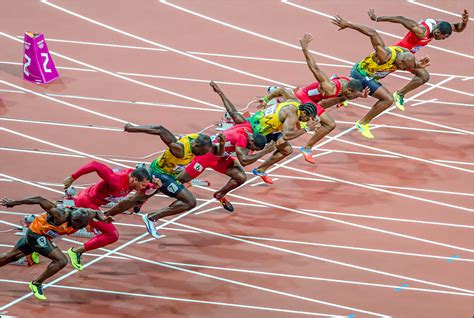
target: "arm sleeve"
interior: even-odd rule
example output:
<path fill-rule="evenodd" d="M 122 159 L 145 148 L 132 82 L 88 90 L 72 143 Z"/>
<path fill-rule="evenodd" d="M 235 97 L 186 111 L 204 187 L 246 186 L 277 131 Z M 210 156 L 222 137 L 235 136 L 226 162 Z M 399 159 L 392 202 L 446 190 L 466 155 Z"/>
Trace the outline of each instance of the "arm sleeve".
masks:
<path fill-rule="evenodd" d="M 93 161 L 83 166 L 71 175 L 74 180 L 78 179 L 79 177 L 92 172 L 96 172 L 99 176 L 103 180 L 108 183 L 112 182 L 115 175 L 115 174 L 112 169 L 105 165 L 96 161 Z"/>

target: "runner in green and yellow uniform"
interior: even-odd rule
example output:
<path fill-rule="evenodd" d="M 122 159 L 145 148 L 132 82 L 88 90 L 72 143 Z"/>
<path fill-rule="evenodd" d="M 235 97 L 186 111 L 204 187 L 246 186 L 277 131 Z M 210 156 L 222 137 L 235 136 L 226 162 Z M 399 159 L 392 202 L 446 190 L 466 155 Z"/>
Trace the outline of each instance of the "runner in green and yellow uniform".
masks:
<path fill-rule="evenodd" d="M 274 141 L 276 144 L 276 151 L 263 163 L 252 171 L 256 175 L 261 177 L 264 182 L 272 184 L 272 182 L 265 171 L 271 166 L 288 156 L 294 151 L 288 141 L 296 138 L 309 131 L 315 130 L 319 119 L 317 115 L 316 106 L 311 103 L 301 104 L 299 100 L 295 97 L 293 93 L 283 88 L 278 88 L 269 95 L 265 97 L 265 103 L 276 97 L 281 96 L 285 97 L 285 102 L 275 104 L 257 112 L 247 120 L 251 123 L 254 133 L 262 134 L 267 137 L 267 142 Z M 301 127 L 300 122 L 305 123 L 304 128 Z"/>
<path fill-rule="evenodd" d="M 376 30 L 363 25 L 355 24 L 349 21 L 342 19 L 339 15 L 333 18 L 332 22 L 341 29 L 350 28 L 358 31 L 370 37 L 373 46 L 375 51 L 359 62 L 354 65 L 350 75 L 352 78 L 360 80 L 364 88 L 367 87 L 370 89 L 370 95 L 378 99 L 369 112 L 360 120 L 356 122 L 356 127 L 363 136 L 370 139 L 374 138 L 369 126 L 370 121 L 381 113 L 393 104 L 394 100 L 391 93 L 378 81 L 396 70 L 402 70 L 415 71 L 418 69 L 427 67 L 430 59 L 426 58 L 417 61 L 414 55 L 407 49 L 396 46 L 385 46 L 384 42 Z"/>
<path fill-rule="evenodd" d="M 196 206 L 196 198 L 182 183 L 177 180 L 179 175 L 190 162 L 197 156 L 205 155 L 213 148 L 211 139 L 208 135 L 202 134 L 189 134 L 177 139 L 174 134 L 164 127 L 160 125 L 134 126 L 128 123 L 124 129 L 126 132 L 158 135 L 168 148 L 163 154 L 152 162 L 150 166 L 150 175 L 161 180 L 162 186 L 154 193 L 144 195 L 138 194 L 131 198 L 121 201 L 118 205 L 123 205 L 119 210 L 126 210 L 138 202 L 142 202 L 150 197 L 159 191 L 168 196 L 177 199 L 167 207 L 147 215 L 143 214 L 142 219 L 147 227 L 148 232 L 155 238 L 159 236 L 154 225 L 155 221 L 164 217 L 181 213 L 190 210 Z"/>

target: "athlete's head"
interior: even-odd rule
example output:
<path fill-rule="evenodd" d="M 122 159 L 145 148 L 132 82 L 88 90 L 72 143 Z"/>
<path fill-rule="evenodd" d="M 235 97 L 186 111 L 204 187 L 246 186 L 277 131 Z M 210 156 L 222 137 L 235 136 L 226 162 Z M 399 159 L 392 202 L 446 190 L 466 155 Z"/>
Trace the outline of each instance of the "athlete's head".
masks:
<path fill-rule="evenodd" d="M 402 52 L 398 53 L 395 62 L 396 65 L 399 70 L 405 70 L 414 69 L 416 65 L 416 60 L 414 55 L 410 52 L 406 51 L 407 52 Z"/>
<path fill-rule="evenodd" d="M 197 156 L 204 155 L 210 151 L 212 147 L 212 145 L 211 138 L 207 135 L 203 134 L 199 134 L 199 136 L 193 141 L 192 146 L 192 153 Z"/>
<path fill-rule="evenodd" d="M 144 168 L 137 168 L 130 173 L 129 178 L 129 187 L 135 191 L 139 191 L 144 190 L 151 179 L 149 172 Z"/>
<path fill-rule="evenodd" d="M 342 89 L 342 93 L 349 99 L 354 99 L 358 97 L 358 93 L 360 93 L 363 89 L 362 83 L 359 80 L 355 79 L 350 79 L 349 84 L 348 82 L 347 86 Z"/>
<path fill-rule="evenodd" d="M 68 225 L 75 229 L 80 229 L 87 226 L 89 222 L 89 216 L 88 209 L 80 208 L 75 208 L 71 210 L 68 216 Z"/>
<path fill-rule="evenodd" d="M 434 26 L 432 33 L 434 38 L 437 40 L 443 40 L 448 38 L 452 33 L 452 27 L 450 23 L 443 21 L 440 22 Z"/>
<path fill-rule="evenodd" d="M 299 121 L 303 122 L 307 122 L 311 119 L 315 119 L 317 115 L 317 113 L 315 105 L 311 103 L 305 103 L 299 105 L 300 115 Z"/>
<path fill-rule="evenodd" d="M 264 149 L 267 142 L 266 137 L 263 135 L 259 133 L 249 134 L 251 133 L 247 132 L 248 139 L 247 146 L 246 148 L 250 150 L 257 151 Z"/>

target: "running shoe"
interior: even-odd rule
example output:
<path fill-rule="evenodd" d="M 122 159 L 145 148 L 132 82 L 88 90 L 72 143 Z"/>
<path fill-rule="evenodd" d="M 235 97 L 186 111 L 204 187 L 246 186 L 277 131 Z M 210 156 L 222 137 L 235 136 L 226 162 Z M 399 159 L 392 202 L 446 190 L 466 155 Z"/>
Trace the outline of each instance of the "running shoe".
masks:
<path fill-rule="evenodd" d="M 32 282 L 30 282 L 29 285 L 30 290 L 31 290 L 36 298 L 40 300 L 45 300 L 47 299 L 43 291 L 41 283 L 40 285 L 35 284 Z"/>
<path fill-rule="evenodd" d="M 157 231 L 155 226 L 154 221 L 153 221 L 149 219 L 147 214 L 143 214 L 142 217 L 141 216 L 143 222 L 145 223 L 148 233 L 155 238 L 159 238 L 159 235 Z"/>
<path fill-rule="evenodd" d="M 230 212 L 233 212 L 234 210 L 234 208 L 232 204 L 224 197 L 220 199 L 219 199 L 215 197 L 222 205 L 224 209 Z"/>
<path fill-rule="evenodd" d="M 273 184 L 273 182 L 271 178 L 269 177 L 267 173 L 258 171 L 255 167 L 252 171 L 253 174 L 260 177 L 263 181 L 264 182 L 268 184 Z"/>
<path fill-rule="evenodd" d="M 301 151 L 303 156 L 306 161 L 312 164 L 315 164 L 316 162 L 316 161 L 312 156 L 312 149 L 306 149 L 305 147 L 301 147 L 300 150 Z"/>
<path fill-rule="evenodd" d="M 404 95 L 402 95 L 397 91 L 393 93 L 393 96 L 396 107 L 400 110 L 403 111 L 405 110 L 404 103 Z"/>
<path fill-rule="evenodd" d="M 71 264 L 76 270 L 81 271 L 83 270 L 83 267 L 81 263 L 81 259 L 82 253 L 77 253 L 72 249 L 74 248 L 71 248 L 67 250 L 67 253 L 70 259 L 71 263 Z"/>
<path fill-rule="evenodd" d="M 337 108 L 343 107 L 347 107 L 349 103 L 349 101 L 347 100 L 344 101 L 336 105 Z"/>
<path fill-rule="evenodd" d="M 33 252 L 31 255 L 31 257 L 32 263 L 37 264 L 39 264 L 40 260 L 40 254 L 37 252 Z"/>
<path fill-rule="evenodd" d="M 370 129 L 370 125 L 368 124 L 360 124 L 360 123 L 358 120 L 356 123 L 356 127 L 359 132 L 366 138 L 370 139 L 374 139 L 374 135 L 371 133 Z"/>

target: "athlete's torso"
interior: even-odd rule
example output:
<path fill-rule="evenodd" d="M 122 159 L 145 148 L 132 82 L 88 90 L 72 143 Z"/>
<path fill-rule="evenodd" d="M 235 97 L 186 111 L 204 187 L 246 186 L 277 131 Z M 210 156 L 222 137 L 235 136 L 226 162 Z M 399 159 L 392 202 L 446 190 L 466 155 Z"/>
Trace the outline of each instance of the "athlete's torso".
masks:
<path fill-rule="evenodd" d="M 428 19 L 419 22 L 419 25 L 424 27 L 426 30 L 426 34 L 422 39 L 418 38 L 412 31 L 408 32 L 402 40 L 395 45 L 397 46 L 403 47 L 409 49 L 412 53 L 416 53 L 420 49 L 426 45 L 433 40 L 432 33 L 434 27 L 437 23 L 437 21 L 433 19 Z"/>
<path fill-rule="evenodd" d="M 288 106 L 296 108 L 298 118 L 300 115 L 299 107 L 300 103 L 299 102 L 289 101 L 268 106 L 266 109 L 258 112 L 251 117 L 249 121 L 252 123 L 253 131 L 265 135 L 276 132 L 281 132 L 283 129 L 283 123 L 280 118 L 280 113 L 283 108 Z"/>
<path fill-rule="evenodd" d="M 129 183 L 129 175 L 135 169 L 124 169 L 122 170 L 114 171 L 114 175 L 110 178 L 109 182 L 102 180 L 90 187 L 84 190 L 87 196 L 97 202 L 101 204 L 107 204 L 108 202 L 117 201 L 118 199 L 128 195 L 131 191 Z"/>
<path fill-rule="evenodd" d="M 397 70 L 398 69 L 395 63 L 396 58 L 398 53 L 404 52 L 403 48 L 396 46 L 390 46 L 386 47 L 391 51 L 391 56 L 389 60 L 384 64 L 380 65 L 375 61 L 376 53 L 377 52 L 373 52 L 357 64 L 357 70 L 362 74 L 376 79 L 380 79 Z"/>
<path fill-rule="evenodd" d="M 319 83 L 317 82 L 312 83 L 309 85 L 305 87 L 301 88 L 302 92 L 306 94 L 313 102 L 318 103 L 322 100 L 325 99 L 333 98 L 334 97 L 338 97 L 341 93 L 342 89 L 342 85 L 341 80 L 351 81 L 349 80 L 351 79 L 344 77 L 335 77 L 337 78 L 332 78 L 331 81 L 335 84 L 336 88 L 336 92 L 332 95 L 328 96 L 323 95 L 319 90 Z"/>
<path fill-rule="evenodd" d="M 68 225 L 68 221 L 58 225 L 54 225 L 54 220 L 53 216 L 46 213 L 38 215 L 30 225 L 30 230 L 37 234 L 45 235 L 52 239 L 64 235 L 68 235 L 73 233 L 77 231 L 77 230 L 69 226 Z"/>
<path fill-rule="evenodd" d="M 183 158 L 178 158 L 173 155 L 168 148 L 162 155 L 151 163 L 150 168 L 152 170 L 156 170 L 164 172 L 175 176 L 179 174 L 184 168 L 188 164 L 193 160 L 194 156 L 192 152 L 192 144 L 195 139 L 200 135 L 198 134 L 189 134 L 180 138 L 177 142 L 182 144 L 184 149 L 184 154 Z"/>

